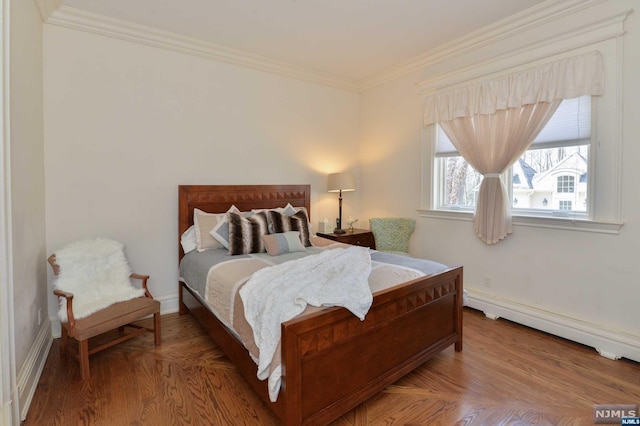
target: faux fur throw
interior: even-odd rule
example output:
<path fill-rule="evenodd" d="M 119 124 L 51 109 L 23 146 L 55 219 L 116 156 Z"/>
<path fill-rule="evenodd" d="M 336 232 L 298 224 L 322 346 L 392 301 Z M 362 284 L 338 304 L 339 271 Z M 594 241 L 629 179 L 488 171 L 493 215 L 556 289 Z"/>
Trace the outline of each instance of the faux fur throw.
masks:
<path fill-rule="evenodd" d="M 133 286 L 130 279 L 131 270 L 124 255 L 123 246 L 120 242 L 107 239 L 90 239 L 73 242 L 55 252 L 56 263 L 60 266 L 60 271 L 54 282 L 54 288 L 74 294 L 72 305 L 75 319 L 80 319 L 118 302 L 129 300 L 144 295 L 144 289 L 139 289 Z M 67 322 L 67 314 L 66 299 L 60 297 L 60 303 L 58 315 L 62 322 Z"/>

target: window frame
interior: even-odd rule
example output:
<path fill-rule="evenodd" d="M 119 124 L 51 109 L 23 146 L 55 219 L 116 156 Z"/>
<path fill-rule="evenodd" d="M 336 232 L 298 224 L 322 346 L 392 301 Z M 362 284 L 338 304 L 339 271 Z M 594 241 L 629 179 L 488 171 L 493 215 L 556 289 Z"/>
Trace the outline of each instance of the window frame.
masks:
<path fill-rule="evenodd" d="M 500 176 L 507 191 L 508 196 L 511 202 L 512 217 L 530 217 L 545 218 L 566 217 L 570 216 L 574 219 L 593 221 L 592 210 L 588 200 L 593 199 L 591 190 L 592 184 L 590 171 L 593 166 L 591 153 L 590 152 L 588 161 L 587 184 L 586 211 L 576 210 L 569 210 L 542 208 L 523 208 L 519 207 L 514 203 L 512 167 Z M 453 156 L 437 156 L 434 151 L 432 156 L 433 162 L 433 175 L 432 179 L 435 184 L 433 188 L 433 198 L 432 205 L 435 211 L 462 212 L 475 213 L 475 206 L 457 206 L 445 205 L 445 184 L 446 180 L 445 175 L 446 160 Z M 573 192 L 557 192 L 560 194 L 575 194 L 576 186 L 576 177 L 571 175 L 562 174 L 557 177 L 563 176 L 573 178 Z M 584 142 L 578 145 L 586 145 Z M 505 183 L 511 181 L 511 185 Z M 435 138 L 438 132 L 436 129 Z M 591 142 L 589 148 L 591 152 Z"/>

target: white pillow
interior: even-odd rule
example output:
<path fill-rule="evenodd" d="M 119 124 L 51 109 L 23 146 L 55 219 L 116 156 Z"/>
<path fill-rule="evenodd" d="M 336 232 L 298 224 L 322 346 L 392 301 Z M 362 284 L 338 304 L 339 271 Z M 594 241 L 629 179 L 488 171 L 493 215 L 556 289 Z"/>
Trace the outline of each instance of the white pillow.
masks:
<path fill-rule="evenodd" d="M 183 249 L 184 254 L 191 252 L 197 248 L 196 231 L 194 225 L 191 225 L 181 236 L 181 245 Z"/>
<path fill-rule="evenodd" d="M 276 211 L 280 211 L 279 212 L 288 216 L 291 216 L 295 214 L 300 208 L 294 208 L 289 202 L 284 208 L 280 209 L 276 209 Z"/>

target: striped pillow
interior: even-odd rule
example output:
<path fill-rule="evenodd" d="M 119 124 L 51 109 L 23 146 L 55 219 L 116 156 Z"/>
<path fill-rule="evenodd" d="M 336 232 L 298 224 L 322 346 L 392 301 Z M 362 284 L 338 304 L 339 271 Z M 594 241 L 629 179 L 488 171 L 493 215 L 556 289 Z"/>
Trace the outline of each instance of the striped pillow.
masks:
<path fill-rule="evenodd" d="M 282 233 L 290 231 L 300 231 L 300 239 L 304 246 L 307 247 L 311 246 L 308 219 L 305 211 L 301 210 L 290 216 L 272 210 L 268 212 L 269 221 L 272 226 L 272 233 Z"/>
<path fill-rule="evenodd" d="M 227 213 L 227 218 L 229 225 L 229 246 L 228 253 L 232 255 L 254 253 L 265 252 L 265 247 L 261 236 L 269 234 L 267 217 L 265 213 L 259 212 L 248 218 L 236 213 Z"/>

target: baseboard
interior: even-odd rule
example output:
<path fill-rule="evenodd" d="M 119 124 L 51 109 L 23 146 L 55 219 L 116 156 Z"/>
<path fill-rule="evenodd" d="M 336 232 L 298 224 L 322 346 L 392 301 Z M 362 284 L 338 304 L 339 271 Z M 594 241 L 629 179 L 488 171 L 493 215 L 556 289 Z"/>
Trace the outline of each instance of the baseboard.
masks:
<path fill-rule="evenodd" d="M 500 317 L 573 341 L 595 348 L 602 356 L 612 359 L 626 358 L 640 363 L 640 336 L 623 333 L 605 328 L 595 324 L 565 316 L 560 314 L 520 303 L 500 298 L 472 289 L 467 289 L 467 306 L 483 311 L 487 317 L 495 319 Z"/>
<path fill-rule="evenodd" d="M 178 312 L 179 308 L 179 302 L 178 293 L 160 297 L 154 297 L 154 299 L 160 301 L 161 305 L 161 315 L 168 314 Z M 50 327 L 51 331 L 52 338 L 61 338 L 61 329 L 60 322 L 57 316 L 50 318 L 51 323 Z"/>
<path fill-rule="evenodd" d="M 38 382 L 44 368 L 53 340 L 49 318 L 45 318 L 33 344 L 28 354 L 17 375 L 17 381 L 20 415 L 21 422 L 25 420 L 31 402 L 37 388 Z"/>
<path fill-rule="evenodd" d="M 156 297 L 155 299 L 161 301 L 161 314 L 166 314 L 178 312 L 179 308 L 179 299 L 177 291 L 176 293 L 160 297 Z"/>

